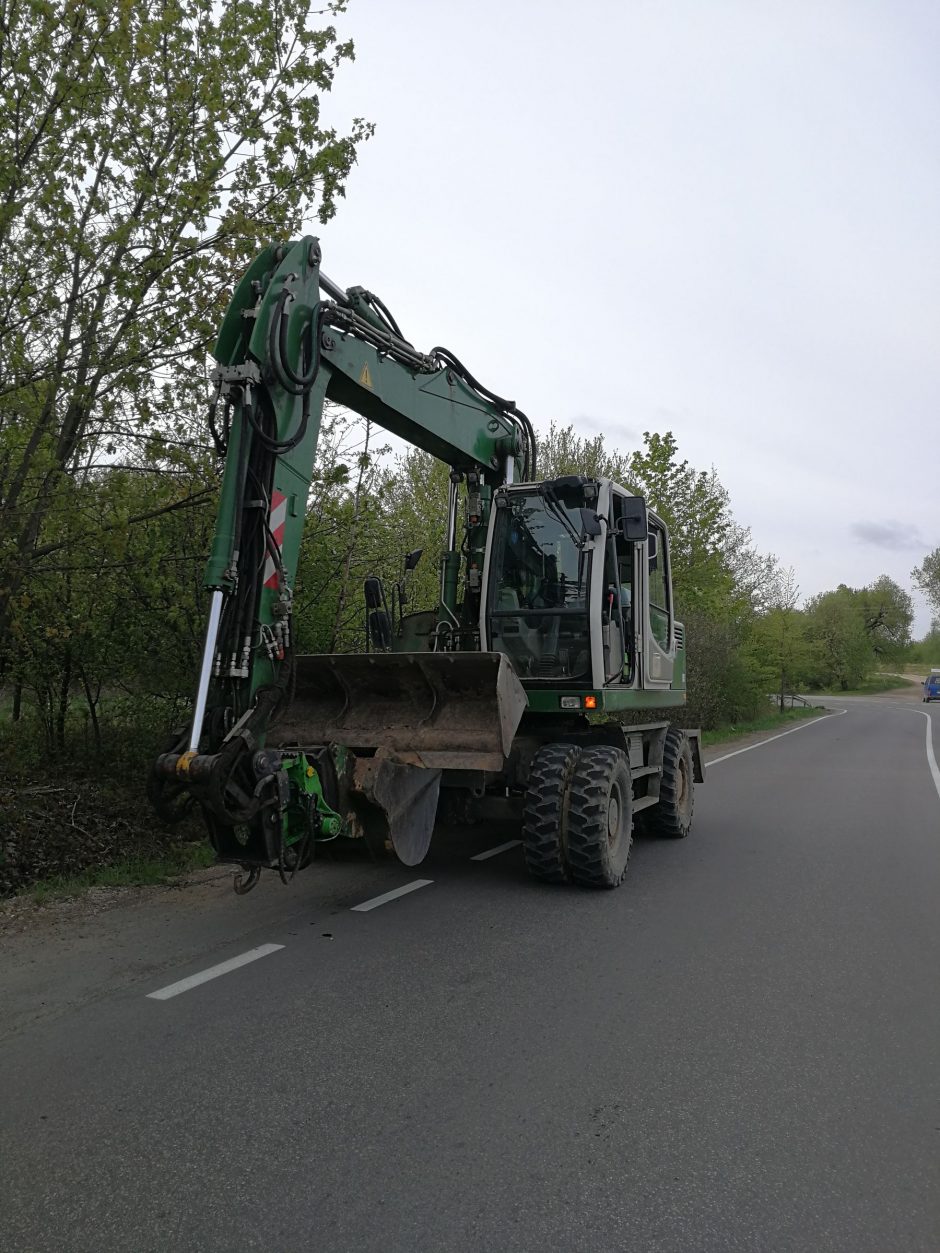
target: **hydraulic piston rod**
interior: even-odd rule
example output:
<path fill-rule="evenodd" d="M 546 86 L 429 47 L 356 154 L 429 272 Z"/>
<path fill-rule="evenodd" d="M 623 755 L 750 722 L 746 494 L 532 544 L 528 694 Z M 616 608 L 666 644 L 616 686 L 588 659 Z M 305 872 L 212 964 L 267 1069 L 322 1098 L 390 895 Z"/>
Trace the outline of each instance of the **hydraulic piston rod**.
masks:
<path fill-rule="evenodd" d="M 351 303 L 346 293 L 343 289 L 320 270 L 319 273 L 319 286 L 325 292 L 337 303 L 343 305 L 347 306 Z"/>
<path fill-rule="evenodd" d="M 214 589 L 211 596 L 209 618 L 197 692 L 192 728 L 188 747 L 190 752 L 198 752 L 199 742 L 201 737 L 218 635 L 224 593 L 222 589 Z"/>

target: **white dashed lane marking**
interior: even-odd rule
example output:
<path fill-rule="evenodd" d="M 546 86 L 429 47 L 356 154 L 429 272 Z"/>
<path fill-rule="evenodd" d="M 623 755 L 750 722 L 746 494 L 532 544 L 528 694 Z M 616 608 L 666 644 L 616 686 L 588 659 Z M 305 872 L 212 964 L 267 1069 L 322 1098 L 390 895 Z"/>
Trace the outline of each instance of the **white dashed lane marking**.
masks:
<path fill-rule="evenodd" d="M 521 844 L 521 840 L 513 840 L 472 856 L 469 860 L 478 861 L 483 861 L 493 857 L 518 846 Z"/>
<path fill-rule="evenodd" d="M 149 999 L 166 1000 L 245 965 L 257 960 L 283 948 L 281 944 L 265 944 L 164 987 L 147 995 Z"/>
<path fill-rule="evenodd" d="M 353 912 L 367 912 L 434 882 L 428 879 L 417 879 L 398 888 L 385 893 L 352 907 Z"/>

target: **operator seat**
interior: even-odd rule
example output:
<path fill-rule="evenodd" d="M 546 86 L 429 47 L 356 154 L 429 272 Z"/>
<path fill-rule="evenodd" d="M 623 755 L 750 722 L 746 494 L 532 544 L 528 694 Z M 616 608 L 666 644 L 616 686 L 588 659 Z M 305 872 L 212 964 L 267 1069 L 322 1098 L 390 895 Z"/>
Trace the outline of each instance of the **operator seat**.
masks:
<path fill-rule="evenodd" d="M 511 637 L 522 645 L 522 649 L 518 649 L 512 652 L 507 648 L 501 648 L 497 642 L 497 650 L 506 652 L 521 666 L 526 660 L 535 661 L 540 657 L 542 650 L 538 629 L 527 626 L 523 616 L 524 612 L 517 591 L 511 587 L 501 586 L 498 591 L 496 605 L 497 610 L 517 613 L 517 617 L 501 619 L 499 624 L 500 638 Z"/>

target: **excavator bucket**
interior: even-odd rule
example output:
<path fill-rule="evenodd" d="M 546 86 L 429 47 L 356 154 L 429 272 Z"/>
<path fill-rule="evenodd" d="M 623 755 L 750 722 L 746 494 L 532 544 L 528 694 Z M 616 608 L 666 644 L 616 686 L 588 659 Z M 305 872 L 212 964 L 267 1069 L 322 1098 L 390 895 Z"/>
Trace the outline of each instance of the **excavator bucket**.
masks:
<path fill-rule="evenodd" d="M 502 770 L 527 702 L 524 690 L 503 653 L 386 653 L 299 656 L 293 699 L 271 738 L 277 743 L 337 744 L 369 754 L 357 757 L 349 800 L 360 828 L 372 841 L 390 841 L 402 863 L 416 866 L 426 855 L 434 826 L 442 769 Z"/>
<path fill-rule="evenodd" d="M 287 712 L 277 727 L 277 741 L 305 744 L 337 743 L 352 749 L 376 750 L 380 757 L 400 764 L 435 769 L 502 770 L 528 699 L 505 654 L 470 652 L 313 655 L 298 657 L 294 695 Z"/>

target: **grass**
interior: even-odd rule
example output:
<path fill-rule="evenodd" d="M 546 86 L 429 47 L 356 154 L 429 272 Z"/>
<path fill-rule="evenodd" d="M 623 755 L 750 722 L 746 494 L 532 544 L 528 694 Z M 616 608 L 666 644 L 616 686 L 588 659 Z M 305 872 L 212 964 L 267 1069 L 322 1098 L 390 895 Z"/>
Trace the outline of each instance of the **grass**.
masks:
<path fill-rule="evenodd" d="M 206 841 L 177 846 L 168 854 L 161 856 L 130 858 L 108 865 L 94 868 L 73 876 L 58 876 L 36 882 L 16 894 L 32 900 L 37 905 L 78 896 L 95 887 L 119 887 L 159 885 L 186 873 L 207 867 L 214 862 L 214 853 Z"/>
<path fill-rule="evenodd" d="M 821 715 L 827 711 L 820 707 L 798 707 L 781 713 L 777 712 L 768 714 L 759 718 L 719 727 L 702 733 L 702 744 L 708 746 L 736 739 L 757 732 L 775 730 L 789 723 L 798 722 Z"/>
<path fill-rule="evenodd" d="M 898 689 L 907 689 L 911 687 L 910 682 L 899 675 L 891 674 L 877 674 L 872 676 L 857 687 L 849 689 L 823 689 L 813 694 L 840 696 L 865 695 L 875 694 Z"/>

